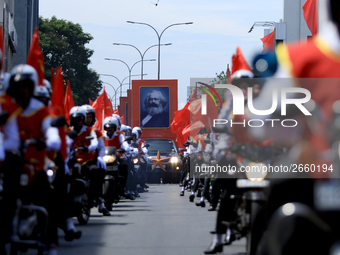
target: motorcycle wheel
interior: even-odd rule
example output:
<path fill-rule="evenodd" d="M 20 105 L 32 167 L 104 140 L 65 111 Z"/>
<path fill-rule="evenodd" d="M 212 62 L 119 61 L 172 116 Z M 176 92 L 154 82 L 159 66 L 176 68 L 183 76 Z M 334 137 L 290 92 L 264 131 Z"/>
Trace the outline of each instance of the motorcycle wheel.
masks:
<path fill-rule="evenodd" d="M 256 218 L 258 214 L 261 210 L 262 206 L 257 202 L 251 202 L 251 206 L 250 223 L 250 228 L 247 232 L 246 237 L 246 250 L 248 255 L 255 255 L 256 253 L 257 246 L 259 242 L 261 233 L 257 233 L 256 223 L 255 225 Z"/>
<path fill-rule="evenodd" d="M 88 220 L 89 221 L 91 209 L 89 206 L 87 193 L 82 196 L 82 203 L 83 205 L 77 216 L 78 223 L 82 225 L 87 224 Z"/>
<path fill-rule="evenodd" d="M 108 211 L 112 211 L 112 209 L 113 199 L 112 199 L 114 192 L 113 185 L 115 185 L 110 182 L 112 181 L 105 181 L 104 186 L 105 202 L 105 206 Z"/>

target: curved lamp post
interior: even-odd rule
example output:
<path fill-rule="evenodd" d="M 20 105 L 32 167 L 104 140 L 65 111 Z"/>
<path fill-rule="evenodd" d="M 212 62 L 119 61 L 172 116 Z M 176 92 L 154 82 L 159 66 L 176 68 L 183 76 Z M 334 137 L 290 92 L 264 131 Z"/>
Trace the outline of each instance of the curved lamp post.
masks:
<path fill-rule="evenodd" d="M 131 44 L 119 43 L 113 43 L 113 45 L 117 45 L 130 46 L 136 49 L 138 52 L 140 54 L 142 63 L 141 64 L 141 80 L 143 80 L 143 62 L 145 54 L 149 49 L 153 47 L 158 46 L 158 44 L 153 45 L 147 48 L 144 52 L 145 53 L 141 53 L 141 51 L 135 46 Z M 160 44 L 160 46 L 168 46 L 173 44 L 171 43 L 168 43 L 164 44 Z"/>
<path fill-rule="evenodd" d="M 108 58 L 104 58 L 105 60 L 118 61 L 124 63 L 128 69 L 129 74 L 128 78 L 129 76 L 129 89 L 131 89 L 131 75 L 132 77 L 131 73 L 132 69 L 137 63 L 145 61 L 156 61 L 156 59 L 152 59 L 144 60 L 143 59 L 136 62 L 131 66 L 131 69 L 129 66 L 126 62 L 120 59 L 114 59 Z M 142 77 L 145 74 L 141 74 Z"/>
<path fill-rule="evenodd" d="M 127 21 L 127 23 L 136 24 L 146 25 L 150 27 L 156 32 L 158 39 L 158 79 L 160 79 L 160 49 L 161 43 L 160 45 L 161 38 L 164 32 L 164 31 L 173 26 L 182 25 L 188 25 L 193 24 L 193 22 L 179 23 L 175 23 L 170 25 L 163 29 L 161 33 L 159 34 L 157 30 L 152 26 L 150 24 L 146 23 L 139 22 Z"/>

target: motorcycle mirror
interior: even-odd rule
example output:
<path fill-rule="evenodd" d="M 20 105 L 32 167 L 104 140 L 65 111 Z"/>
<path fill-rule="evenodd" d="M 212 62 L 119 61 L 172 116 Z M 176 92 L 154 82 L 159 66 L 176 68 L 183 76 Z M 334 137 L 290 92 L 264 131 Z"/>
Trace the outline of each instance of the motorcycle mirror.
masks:
<path fill-rule="evenodd" d="M 4 125 L 6 123 L 9 116 L 8 112 L 7 111 L 3 111 L 5 112 L 0 113 L 0 125 Z"/>
<path fill-rule="evenodd" d="M 229 135 L 233 135 L 229 130 L 229 129 L 221 125 L 213 127 L 212 126 L 213 132 L 218 133 L 224 133 Z"/>
<path fill-rule="evenodd" d="M 179 152 L 183 152 L 183 148 L 179 148 L 178 150 Z"/>
<path fill-rule="evenodd" d="M 126 136 L 125 141 L 129 141 L 133 140 L 133 137 L 131 136 Z"/>
<path fill-rule="evenodd" d="M 85 139 L 88 141 L 93 139 L 95 137 L 89 136 L 88 135 Z"/>
<path fill-rule="evenodd" d="M 209 144 L 210 144 L 211 140 L 209 139 L 204 139 L 204 143 Z"/>
<path fill-rule="evenodd" d="M 150 147 L 150 144 L 146 144 L 142 147 L 146 147 L 146 148 Z"/>
<path fill-rule="evenodd" d="M 69 137 L 72 138 L 76 138 L 78 134 L 77 133 L 76 131 L 69 131 L 68 134 Z"/>
<path fill-rule="evenodd" d="M 126 152 L 125 149 L 118 149 L 117 151 L 120 153 L 125 153 Z"/>
<path fill-rule="evenodd" d="M 131 147 L 136 148 L 138 148 L 138 144 L 134 143 L 133 144 L 132 142 Z"/>
<path fill-rule="evenodd" d="M 65 125 L 69 125 L 68 124 L 65 117 L 64 116 L 61 116 L 54 118 L 52 122 L 51 121 L 51 126 L 54 127 L 61 127 Z"/>

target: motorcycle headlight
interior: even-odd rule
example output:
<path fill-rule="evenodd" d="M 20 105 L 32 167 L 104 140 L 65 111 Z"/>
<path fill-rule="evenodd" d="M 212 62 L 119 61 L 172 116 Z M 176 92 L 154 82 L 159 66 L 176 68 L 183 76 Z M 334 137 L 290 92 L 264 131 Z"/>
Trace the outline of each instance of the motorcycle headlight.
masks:
<path fill-rule="evenodd" d="M 138 158 L 134 158 L 136 159 L 133 159 L 133 163 L 136 164 L 138 163 Z"/>
<path fill-rule="evenodd" d="M 105 155 L 103 158 L 104 162 L 107 163 L 113 163 L 115 161 L 116 157 L 113 155 Z"/>
<path fill-rule="evenodd" d="M 267 173 L 267 166 L 263 163 L 250 162 L 246 168 L 246 175 L 249 180 L 254 181 L 261 181 L 266 177 Z"/>
<path fill-rule="evenodd" d="M 50 184 L 53 183 L 53 182 L 55 178 L 55 171 L 51 170 L 53 169 L 48 169 L 46 172 L 48 179 L 48 180 Z"/>
<path fill-rule="evenodd" d="M 173 156 L 172 158 L 171 156 L 170 162 L 173 163 L 178 163 L 179 159 L 178 161 L 178 157 Z"/>

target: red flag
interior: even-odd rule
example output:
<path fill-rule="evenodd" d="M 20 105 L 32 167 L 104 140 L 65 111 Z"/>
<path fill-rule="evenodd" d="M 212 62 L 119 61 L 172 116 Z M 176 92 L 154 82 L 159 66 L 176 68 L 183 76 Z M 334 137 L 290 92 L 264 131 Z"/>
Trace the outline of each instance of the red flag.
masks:
<path fill-rule="evenodd" d="M 0 48 L 1 52 L 0 56 L 1 54 L 0 58 L 1 56 L 0 62 L 1 60 L 0 67 L 1 72 L 4 68 L 4 58 L 5 54 L 4 49 L 4 41 L 3 32 L 3 28 L 4 27 L 0 26 Z"/>
<path fill-rule="evenodd" d="M 262 38 L 261 37 L 261 41 L 263 42 L 263 52 L 269 51 L 273 52 L 275 47 L 275 28 L 274 31 L 271 33 Z"/>
<path fill-rule="evenodd" d="M 177 135 L 176 141 L 179 147 L 183 147 L 183 144 L 187 139 L 189 135 L 185 134 L 184 136 L 182 133 L 183 129 L 190 125 L 190 102 L 197 100 L 197 89 L 195 89 L 191 97 L 187 103 L 181 110 L 175 111 L 175 116 L 170 126 L 172 132 Z"/>
<path fill-rule="evenodd" d="M 102 127 L 103 119 L 105 119 L 107 117 L 112 116 L 113 112 L 112 108 L 112 104 L 106 93 L 105 88 L 104 86 L 103 92 L 94 102 L 92 106 L 95 112 L 97 122 L 94 124 L 94 127 L 98 128 L 101 132 L 102 131 Z M 103 114 L 103 110 L 104 112 L 104 117 Z"/>
<path fill-rule="evenodd" d="M 119 113 L 118 109 L 116 109 L 112 112 L 115 114 L 119 115 Z"/>
<path fill-rule="evenodd" d="M 214 100 L 208 95 L 206 94 L 207 101 L 206 99 L 207 106 L 206 104 L 207 113 L 206 115 L 202 115 L 202 100 L 200 99 L 195 100 L 190 104 L 191 120 L 196 121 L 201 121 L 208 131 L 213 124 L 213 120 L 218 118 L 218 114 L 219 106 L 215 104 Z"/>
<path fill-rule="evenodd" d="M 317 0 L 307 0 L 302 7 L 304 16 L 306 23 L 312 34 L 314 36 L 316 35 L 318 31 L 318 27 L 317 25 L 318 21 L 317 8 Z"/>
<path fill-rule="evenodd" d="M 89 98 L 89 103 L 91 107 L 93 105 L 93 101 Z"/>
<path fill-rule="evenodd" d="M 28 65 L 30 65 L 35 68 L 38 74 L 39 80 L 39 85 L 44 85 L 43 81 L 45 69 L 44 68 L 44 61 L 42 52 L 40 46 L 39 42 L 39 38 L 38 27 L 36 27 L 35 30 L 30 48 L 28 55 L 27 62 Z"/>
<path fill-rule="evenodd" d="M 227 66 L 226 76 L 227 74 L 228 83 L 230 80 L 231 76 L 231 72 L 229 67 L 229 63 Z"/>
<path fill-rule="evenodd" d="M 68 80 L 65 96 L 64 107 L 64 111 L 67 122 L 70 123 L 69 113 L 71 109 L 71 108 L 75 106 L 71 90 L 69 81 Z"/>
<path fill-rule="evenodd" d="M 64 96 L 64 89 L 63 76 L 61 67 L 57 67 L 57 73 L 55 77 L 54 75 L 54 71 L 52 68 L 52 74 L 51 85 L 53 93 L 52 92 L 51 99 L 51 103 L 50 108 L 53 114 L 57 116 L 64 115 L 64 106 L 63 102 Z"/>
<path fill-rule="evenodd" d="M 252 71 L 249 65 L 245 59 L 241 50 L 238 46 L 237 48 L 237 53 L 232 56 L 232 73 L 233 75 L 236 71 L 243 70 L 247 70 L 252 72 Z"/>
<path fill-rule="evenodd" d="M 188 125 L 187 127 L 183 129 L 182 134 L 187 137 L 190 136 L 192 137 L 197 135 L 201 129 L 205 127 L 205 125 L 200 121 L 195 121 L 192 125 Z"/>

